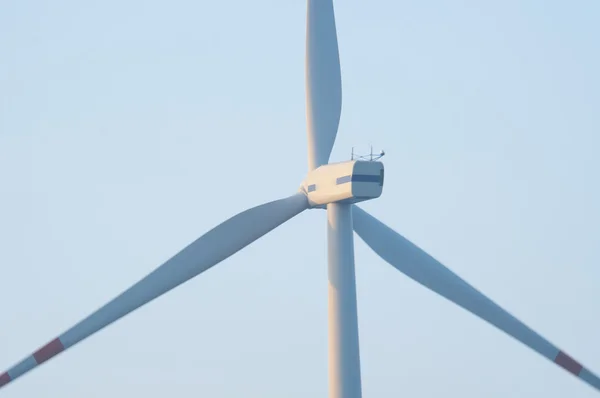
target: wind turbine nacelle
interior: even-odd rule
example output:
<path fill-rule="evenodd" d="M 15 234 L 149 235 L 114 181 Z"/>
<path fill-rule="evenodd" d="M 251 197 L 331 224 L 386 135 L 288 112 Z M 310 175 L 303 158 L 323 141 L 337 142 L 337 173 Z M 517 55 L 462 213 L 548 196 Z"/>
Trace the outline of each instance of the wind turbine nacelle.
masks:
<path fill-rule="evenodd" d="M 383 163 L 375 161 L 360 161 L 354 160 L 345 162 L 329 164 L 321 166 L 311 172 L 303 183 L 302 189 L 313 207 L 322 207 L 327 204 L 336 202 L 345 203 L 355 203 L 379 197 L 382 193 L 384 178 L 384 168 Z"/>

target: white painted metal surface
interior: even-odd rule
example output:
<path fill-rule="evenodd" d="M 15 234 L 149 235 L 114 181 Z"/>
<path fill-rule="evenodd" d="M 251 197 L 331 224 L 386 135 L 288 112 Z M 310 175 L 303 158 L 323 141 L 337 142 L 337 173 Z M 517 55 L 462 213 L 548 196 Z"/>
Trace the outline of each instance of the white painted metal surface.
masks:
<path fill-rule="evenodd" d="M 422 285 L 460 306 L 475 315 L 493 325 L 530 348 L 596 388 L 600 390 L 600 378 L 584 367 L 564 352 L 516 318 L 431 256 L 399 234 L 357 206 L 353 206 L 353 227 L 362 240 L 382 258 L 401 272 Z"/>
<path fill-rule="evenodd" d="M 328 333 L 329 353 L 328 357 L 329 373 L 329 398 L 361 398 L 361 382 L 357 307 L 352 220 L 352 205 L 346 204 L 332 203 L 327 206 L 328 228 L 328 311 L 329 329 Z"/>
<path fill-rule="evenodd" d="M 318 207 L 334 202 L 347 203 L 355 203 L 379 197 L 382 193 L 384 178 L 384 170 L 383 163 L 374 161 L 358 161 L 354 160 L 320 166 L 309 173 L 301 188 L 307 195 L 311 206 Z"/>
<path fill-rule="evenodd" d="M 329 162 L 329 157 L 336 138 L 341 112 L 342 98 L 341 74 L 333 4 L 332 0 L 307 0 L 306 63 L 305 67 L 306 87 L 306 105 L 309 171 Z"/>
<path fill-rule="evenodd" d="M 227 258 L 285 222 L 308 208 L 308 203 L 304 194 L 296 194 L 287 198 L 271 202 L 249 209 L 230 218 L 206 233 L 130 288 L 82 321 L 65 332 L 7 371 L 3 377 L 9 381 L 14 380 L 43 362 L 60 353 L 143 305 L 203 272 Z"/>
<path fill-rule="evenodd" d="M 352 228 L 383 259 L 411 278 L 499 328 L 600 391 L 600 378 L 507 312 L 419 248 L 352 203 L 380 197 L 383 185 L 383 163 L 355 161 L 327 165 L 335 139 L 341 111 L 341 80 L 338 49 L 332 0 L 308 0 L 306 57 L 307 124 L 309 173 L 300 190 L 296 195 L 249 209 L 229 219 L 208 232 L 132 287 L 76 325 L 0 375 L 0 388 L 127 314 L 215 265 L 309 207 L 327 207 L 328 224 L 329 304 L 329 398 L 357 398 L 361 396 L 361 384 L 353 237 Z"/>

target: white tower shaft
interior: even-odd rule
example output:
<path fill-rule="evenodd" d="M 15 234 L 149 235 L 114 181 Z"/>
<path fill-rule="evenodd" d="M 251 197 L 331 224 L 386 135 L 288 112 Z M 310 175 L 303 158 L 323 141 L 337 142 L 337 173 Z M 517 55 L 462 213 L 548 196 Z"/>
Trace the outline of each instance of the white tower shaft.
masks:
<path fill-rule="evenodd" d="M 354 258 L 352 215 L 352 204 L 331 203 L 327 205 L 328 225 L 328 299 L 329 331 L 328 335 L 329 351 L 329 398 L 361 398 L 361 384 L 357 306 Z"/>

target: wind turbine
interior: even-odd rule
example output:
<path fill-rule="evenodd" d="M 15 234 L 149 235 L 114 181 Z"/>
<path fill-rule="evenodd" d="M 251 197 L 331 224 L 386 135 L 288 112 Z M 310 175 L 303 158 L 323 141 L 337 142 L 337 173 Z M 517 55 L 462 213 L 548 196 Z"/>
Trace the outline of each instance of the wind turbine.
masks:
<path fill-rule="evenodd" d="M 329 398 L 361 398 L 360 360 L 354 263 L 353 230 L 384 260 L 412 279 L 500 329 L 600 391 L 600 378 L 489 299 L 432 257 L 377 219 L 358 207 L 356 203 L 377 198 L 382 194 L 384 178 L 383 164 L 376 160 L 358 160 L 329 164 L 329 158 L 336 136 L 341 110 L 341 78 L 334 13 L 332 0 L 308 0 L 307 17 L 306 63 L 307 125 L 309 171 L 298 192 L 288 197 L 256 206 L 234 216 L 209 231 L 137 283 L 101 308 L 0 375 L 0 388 L 138 308 L 219 263 L 306 209 L 327 209 L 328 230 Z"/>

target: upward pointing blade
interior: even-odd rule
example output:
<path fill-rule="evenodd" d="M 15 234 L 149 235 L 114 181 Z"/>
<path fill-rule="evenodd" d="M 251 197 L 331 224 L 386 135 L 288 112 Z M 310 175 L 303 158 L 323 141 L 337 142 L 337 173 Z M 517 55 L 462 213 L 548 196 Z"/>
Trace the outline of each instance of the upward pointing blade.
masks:
<path fill-rule="evenodd" d="M 600 391 L 600 378 L 580 364 L 477 290 L 450 270 L 418 247 L 384 224 L 357 206 L 353 206 L 353 225 L 356 232 L 380 257 L 410 278 L 474 314 L 493 325 L 584 381 L 596 389 Z"/>
<path fill-rule="evenodd" d="M 46 361 L 145 304 L 219 263 L 309 207 L 307 199 L 303 194 L 297 194 L 287 198 L 267 203 L 247 210 L 234 216 L 212 229 L 130 288 L 79 323 L 29 356 L 0 376 L 0 388 Z"/>
<path fill-rule="evenodd" d="M 329 162 L 329 158 L 336 136 L 341 112 L 342 98 L 341 77 L 334 11 L 332 0 L 308 0 L 307 15 L 306 58 L 306 90 L 308 153 L 309 171 Z"/>

